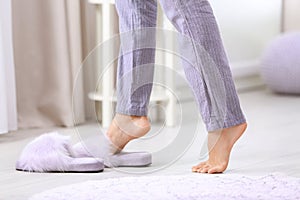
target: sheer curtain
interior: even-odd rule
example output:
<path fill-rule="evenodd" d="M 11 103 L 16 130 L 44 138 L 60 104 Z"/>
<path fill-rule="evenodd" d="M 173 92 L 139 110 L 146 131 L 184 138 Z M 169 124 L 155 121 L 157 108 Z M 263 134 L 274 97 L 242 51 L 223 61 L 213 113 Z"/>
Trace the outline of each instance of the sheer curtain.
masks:
<path fill-rule="evenodd" d="M 74 126 L 74 120 L 73 111 L 77 112 L 76 122 L 81 123 L 85 121 L 87 116 L 85 104 L 90 103 L 84 90 L 87 89 L 84 82 L 84 74 L 76 75 L 81 66 L 83 60 L 90 50 L 94 48 L 96 44 L 92 41 L 95 24 L 93 24 L 95 20 L 94 7 L 91 7 L 86 0 L 13 0 L 13 9 L 14 50 L 15 56 L 17 95 L 18 117 L 19 128 L 62 126 Z M 76 86 L 77 92 L 74 100 L 72 98 L 75 81 L 77 81 Z M 74 111 L 71 104 L 74 103 Z"/>
<path fill-rule="evenodd" d="M 6 133 L 12 130 L 16 130 L 17 128 L 16 98 L 15 75 L 14 63 L 13 54 L 12 29 L 11 0 L 7 0 L 5 1 L 0 1 L 0 134 Z"/>

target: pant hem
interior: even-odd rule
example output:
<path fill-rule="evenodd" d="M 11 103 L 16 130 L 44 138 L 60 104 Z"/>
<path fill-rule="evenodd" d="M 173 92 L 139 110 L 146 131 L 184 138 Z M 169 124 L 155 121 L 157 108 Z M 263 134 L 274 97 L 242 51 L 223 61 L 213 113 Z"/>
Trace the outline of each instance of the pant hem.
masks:
<path fill-rule="evenodd" d="M 239 125 L 245 123 L 246 123 L 246 119 L 244 117 L 243 119 L 232 121 L 234 120 L 230 121 L 232 122 L 226 123 L 222 126 L 217 124 L 212 124 L 206 125 L 206 128 L 208 132 L 212 132 L 218 130 L 228 128 Z"/>
<path fill-rule="evenodd" d="M 116 113 L 125 115 L 136 116 L 147 116 L 147 109 L 143 108 L 131 108 L 129 109 L 124 110 L 120 109 L 118 109 L 117 108 Z"/>

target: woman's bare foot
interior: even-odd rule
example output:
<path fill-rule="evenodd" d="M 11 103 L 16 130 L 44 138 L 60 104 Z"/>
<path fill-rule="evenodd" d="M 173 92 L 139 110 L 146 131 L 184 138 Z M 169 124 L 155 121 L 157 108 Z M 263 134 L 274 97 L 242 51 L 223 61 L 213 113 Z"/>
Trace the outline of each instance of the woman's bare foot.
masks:
<path fill-rule="evenodd" d="M 208 174 L 216 173 L 220 173 L 226 170 L 229 161 L 230 153 L 235 142 L 239 139 L 246 129 L 248 124 L 244 123 L 237 126 L 232 127 L 224 129 L 219 131 L 211 132 L 208 135 L 208 141 L 209 159 L 205 162 L 203 162 L 192 168 L 193 173 L 194 172 L 203 173 L 210 173 Z"/>
<path fill-rule="evenodd" d="M 118 114 L 116 114 L 108 130 L 107 135 L 110 140 L 114 145 L 117 148 L 116 151 L 111 153 L 115 153 L 118 151 L 123 149 L 128 142 L 134 139 L 144 136 L 150 129 L 151 128 L 150 123 L 147 117 L 145 116 L 133 116 Z"/>

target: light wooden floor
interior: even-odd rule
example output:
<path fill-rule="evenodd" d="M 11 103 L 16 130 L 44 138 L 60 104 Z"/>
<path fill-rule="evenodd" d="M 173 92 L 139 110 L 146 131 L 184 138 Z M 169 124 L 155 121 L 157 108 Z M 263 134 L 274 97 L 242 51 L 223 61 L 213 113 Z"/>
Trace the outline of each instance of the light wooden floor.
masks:
<path fill-rule="evenodd" d="M 300 177 L 300 96 L 287 96 L 275 95 L 266 90 L 259 90 L 240 94 L 241 102 L 247 117 L 249 125 L 247 132 L 236 145 L 233 151 L 227 174 L 263 175 L 276 172 L 283 173 L 290 176 Z M 113 169 L 106 169 L 105 172 L 96 174 L 58 174 L 54 173 L 50 174 L 28 173 L 18 172 L 14 170 L 14 164 L 22 148 L 33 138 L 44 132 L 52 129 L 43 130 L 39 129 L 33 130 L 23 130 L 0 136 L 0 200 L 6 200 L 25 199 L 34 194 L 52 188 L 63 185 L 89 180 L 102 179 L 111 177 L 132 176 L 132 174 L 120 172 Z M 190 173 L 190 167 L 199 162 L 200 149 L 205 135 L 204 127 L 201 125 L 198 130 L 199 132 L 192 145 L 182 158 L 165 169 L 150 173 L 145 174 L 143 176 L 169 174 L 186 174 Z M 168 138 L 172 136 L 173 128 L 163 129 L 164 137 L 156 140 L 154 145 L 145 145 L 144 149 L 151 151 L 168 143 Z M 54 129 L 59 130 L 64 134 L 72 135 L 74 142 L 79 139 L 77 134 L 76 136 L 74 129 Z M 78 128 L 83 132 L 92 132 L 98 127 L 94 124 L 89 124 Z M 130 149 L 141 148 L 143 141 L 135 141 L 126 148 Z M 190 123 L 182 125 L 188 129 L 193 126 L 195 118 L 192 116 L 183 116 L 190 119 Z M 192 109 L 191 103 L 185 103 L 182 105 L 184 109 Z M 153 169 L 158 166 L 154 162 Z M 159 127 L 154 126 L 154 130 Z M 204 175 L 199 174 L 199 178 Z"/>

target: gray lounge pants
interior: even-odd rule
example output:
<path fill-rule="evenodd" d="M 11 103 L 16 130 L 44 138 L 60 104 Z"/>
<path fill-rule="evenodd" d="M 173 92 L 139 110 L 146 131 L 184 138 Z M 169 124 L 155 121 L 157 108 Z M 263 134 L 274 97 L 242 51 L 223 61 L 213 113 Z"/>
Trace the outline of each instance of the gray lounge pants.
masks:
<path fill-rule="evenodd" d="M 224 49 L 217 23 L 214 16 L 212 8 L 207 0 L 160 0 L 161 5 L 168 18 L 182 36 L 180 46 L 185 74 L 197 102 L 202 117 L 208 131 L 213 131 L 241 124 L 246 121 L 242 111 L 240 105 L 230 69 L 226 53 Z M 157 0 L 116 0 L 116 6 L 119 17 L 120 30 L 121 36 L 121 47 L 118 67 L 117 88 L 117 105 L 116 112 L 124 115 L 146 116 L 151 92 L 153 79 L 155 58 L 155 31 L 157 15 Z"/>

